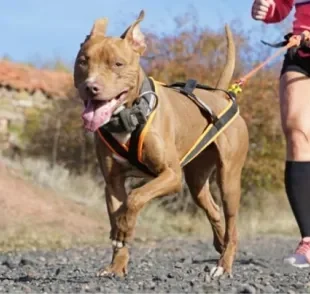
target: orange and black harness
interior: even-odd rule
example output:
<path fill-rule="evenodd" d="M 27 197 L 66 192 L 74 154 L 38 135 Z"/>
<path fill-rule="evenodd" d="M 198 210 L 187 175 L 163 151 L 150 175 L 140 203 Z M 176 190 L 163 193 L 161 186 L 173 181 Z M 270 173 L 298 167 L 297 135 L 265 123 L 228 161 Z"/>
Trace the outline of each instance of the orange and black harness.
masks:
<path fill-rule="evenodd" d="M 300 35 L 287 35 L 286 41 L 276 44 L 263 43 L 276 48 L 281 47 L 271 56 L 257 66 L 233 84 L 227 91 L 222 89 L 217 89 L 204 85 L 199 84 L 194 80 L 189 80 L 185 83 L 181 82 L 168 85 L 160 83 L 162 86 L 171 88 L 190 98 L 202 111 L 208 115 L 211 120 L 206 128 L 190 150 L 184 155 L 180 162 L 181 167 L 186 165 L 198 155 L 218 137 L 233 121 L 239 113 L 239 109 L 236 100 L 236 94 L 240 93 L 245 82 L 269 62 L 286 50 L 291 48 L 298 49 L 305 45 L 309 47 L 310 31 L 305 31 Z M 124 109 L 114 116 L 108 124 L 101 127 L 98 131 L 98 133 L 103 142 L 109 147 L 112 152 L 126 159 L 134 166 L 148 174 L 155 176 L 142 162 L 142 149 L 145 136 L 152 122 L 156 112 L 158 100 L 156 92 L 157 83 L 151 78 L 146 78 L 143 83 L 139 96 L 132 108 L 128 109 Z M 193 93 L 195 88 L 211 91 L 216 90 L 226 92 L 229 104 L 217 117 L 208 106 Z M 131 138 L 127 145 L 120 144 L 110 133 L 131 132 Z"/>
<path fill-rule="evenodd" d="M 145 136 L 152 122 L 156 112 L 158 103 L 157 90 L 158 83 L 151 78 L 146 78 L 143 83 L 139 96 L 132 108 L 126 108 L 113 117 L 109 123 L 98 129 L 98 134 L 102 140 L 112 152 L 125 159 L 142 171 L 150 175 L 155 176 L 142 162 L 142 149 Z M 239 114 L 239 109 L 233 92 L 217 89 L 204 85 L 199 84 L 194 80 L 189 80 L 185 83 L 180 82 L 169 85 L 159 83 L 162 86 L 171 88 L 179 92 L 192 100 L 208 117 L 210 122 L 206 128 L 190 150 L 184 155 L 180 162 L 181 167 L 186 165 L 198 155 L 218 137 Z M 195 88 L 211 91 L 220 90 L 226 93 L 229 101 L 228 105 L 218 116 L 200 99 L 193 93 Z M 113 132 L 131 132 L 131 138 L 127 144 L 120 144 L 112 135 Z"/>
<path fill-rule="evenodd" d="M 101 139 L 113 153 L 129 161 L 129 162 L 140 170 L 148 174 L 153 175 L 153 173 L 142 163 L 142 153 L 143 141 L 157 110 L 158 98 L 156 92 L 156 83 L 150 78 L 146 78 L 143 82 L 139 96 L 136 100 L 131 108 L 125 108 L 116 115 L 113 115 L 109 123 L 99 128 L 97 132 Z M 111 133 L 121 133 L 130 132 L 131 134 L 130 140 L 125 144 L 121 144 L 115 139 Z"/>

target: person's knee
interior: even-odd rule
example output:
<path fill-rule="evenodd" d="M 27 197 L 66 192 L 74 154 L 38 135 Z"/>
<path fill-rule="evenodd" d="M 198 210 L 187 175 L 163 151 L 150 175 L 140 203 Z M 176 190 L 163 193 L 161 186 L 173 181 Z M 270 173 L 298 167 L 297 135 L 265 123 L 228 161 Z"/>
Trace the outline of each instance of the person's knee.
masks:
<path fill-rule="evenodd" d="M 286 125 L 284 128 L 285 138 L 286 136 L 287 148 L 287 155 L 289 159 L 296 160 L 310 160 L 310 128 L 309 128 L 305 125 L 299 123 L 299 124 Z"/>
<path fill-rule="evenodd" d="M 308 95 L 306 95 L 310 89 L 310 79 L 300 72 L 288 71 L 281 76 L 280 85 L 280 102 L 282 126 L 286 138 L 287 146 L 287 160 L 304 161 L 310 161 L 310 125 L 309 116 L 310 108 Z"/>

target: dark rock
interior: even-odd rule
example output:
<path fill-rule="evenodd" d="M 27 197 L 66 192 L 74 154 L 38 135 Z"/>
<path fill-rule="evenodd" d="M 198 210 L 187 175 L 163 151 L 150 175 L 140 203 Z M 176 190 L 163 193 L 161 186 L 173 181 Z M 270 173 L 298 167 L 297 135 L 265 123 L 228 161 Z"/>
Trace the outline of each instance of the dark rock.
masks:
<path fill-rule="evenodd" d="M 7 268 L 11 269 L 11 270 L 15 268 L 15 264 L 11 261 L 10 260 L 6 260 L 2 262 L 2 265 L 7 267 Z"/>
<path fill-rule="evenodd" d="M 256 293 L 256 289 L 253 286 L 246 284 L 242 285 L 241 285 L 237 291 L 239 292 L 237 293 L 243 293 L 254 294 Z"/>
<path fill-rule="evenodd" d="M 55 276 L 58 276 L 59 275 L 61 271 L 60 268 L 57 268 L 55 272 Z"/>
<path fill-rule="evenodd" d="M 27 266 L 25 265 L 33 266 L 37 264 L 34 260 L 27 258 L 22 258 L 19 263 L 20 266 Z"/>

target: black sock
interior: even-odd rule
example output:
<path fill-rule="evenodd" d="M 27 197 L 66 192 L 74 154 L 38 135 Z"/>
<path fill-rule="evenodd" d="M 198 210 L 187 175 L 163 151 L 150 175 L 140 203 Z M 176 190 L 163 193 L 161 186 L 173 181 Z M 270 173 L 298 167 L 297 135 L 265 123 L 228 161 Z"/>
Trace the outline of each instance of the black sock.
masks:
<path fill-rule="evenodd" d="M 302 237 L 310 237 L 310 162 L 288 161 L 287 160 L 285 170 L 285 184 L 287 196 L 297 223 L 299 227 L 300 231 Z"/>

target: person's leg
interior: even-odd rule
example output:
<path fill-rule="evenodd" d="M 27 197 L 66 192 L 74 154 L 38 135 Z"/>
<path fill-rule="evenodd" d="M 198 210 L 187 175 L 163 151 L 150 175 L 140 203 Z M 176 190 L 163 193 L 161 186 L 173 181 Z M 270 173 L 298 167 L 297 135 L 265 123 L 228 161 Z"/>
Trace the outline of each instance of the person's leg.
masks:
<path fill-rule="evenodd" d="M 293 71 L 288 71 L 282 74 L 280 81 L 280 99 L 282 127 L 285 135 L 287 147 L 286 154 L 285 177 L 285 185 L 287 196 L 301 233 L 302 240 L 297 248 L 295 253 L 288 257 L 284 261 L 298 267 L 308 267 L 310 264 L 310 78 L 301 72 Z"/>

